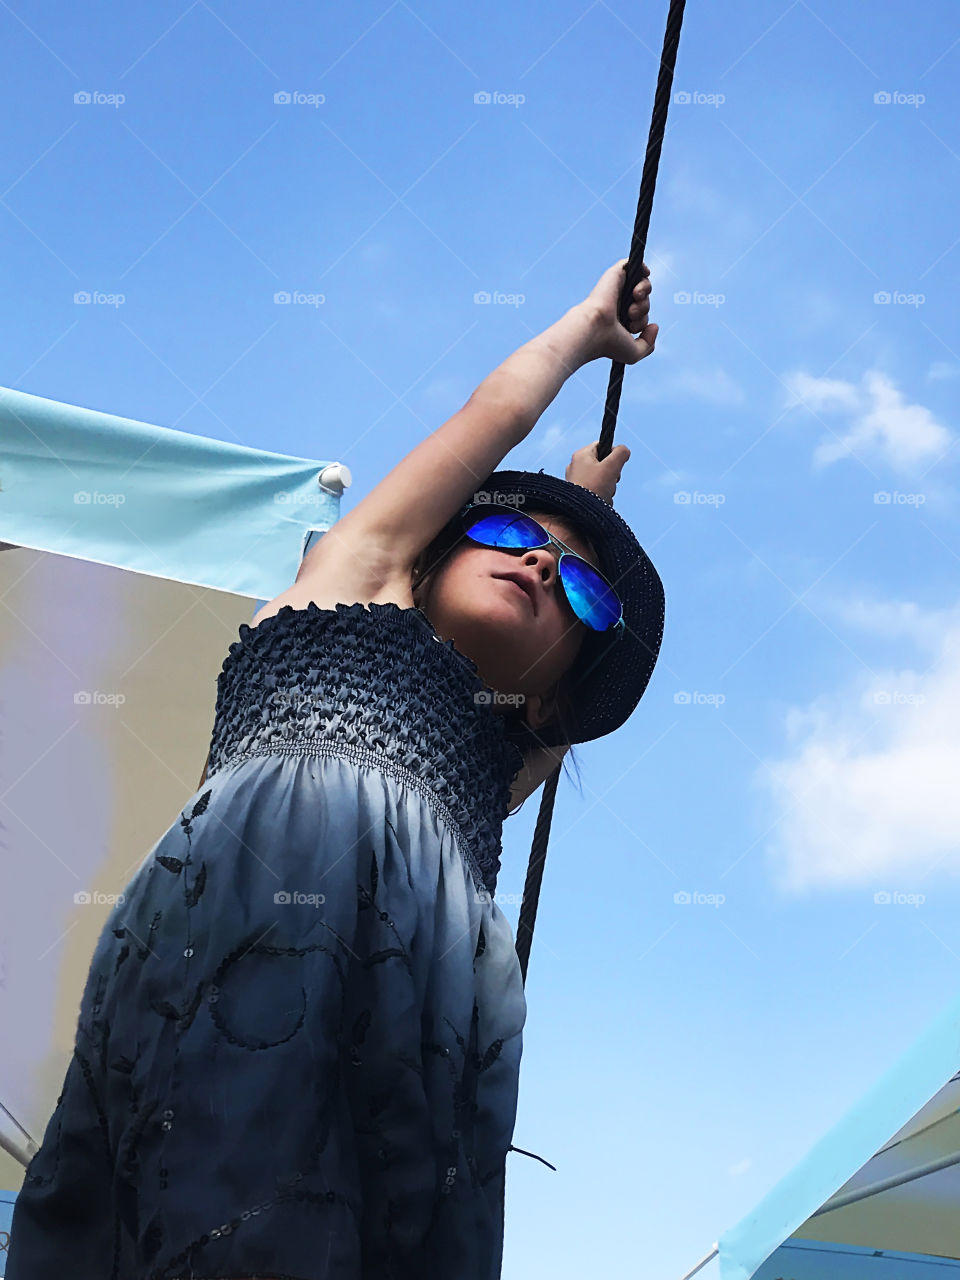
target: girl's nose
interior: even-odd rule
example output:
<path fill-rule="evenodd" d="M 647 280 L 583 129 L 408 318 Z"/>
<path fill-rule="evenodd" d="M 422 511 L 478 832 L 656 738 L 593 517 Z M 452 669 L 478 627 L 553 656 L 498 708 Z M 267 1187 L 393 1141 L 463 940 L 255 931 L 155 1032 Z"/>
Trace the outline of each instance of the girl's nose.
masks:
<path fill-rule="evenodd" d="M 557 575 L 557 559 L 550 548 L 539 548 L 526 551 L 523 557 L 523 564 L 530 566 L 535 566 L 544 584 L 548 586 Z"/>

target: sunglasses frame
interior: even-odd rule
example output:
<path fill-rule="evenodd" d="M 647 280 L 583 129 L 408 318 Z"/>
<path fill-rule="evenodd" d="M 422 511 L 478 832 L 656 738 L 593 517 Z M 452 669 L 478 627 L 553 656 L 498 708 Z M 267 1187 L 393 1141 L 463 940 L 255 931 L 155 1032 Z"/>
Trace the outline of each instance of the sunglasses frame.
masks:
<path fill-rule="evenodd" d="M 523 515 L 540 529 L 547 540 L 535 547 L 490 547 L 494 549 L 514 553 L 537 549 L 543 549 L 555 544 L 562 553 L 557 559 L 557 576 L 569 608 L 588 630 L 598 635 L 606 635 L 618 638 L 626 626 L 623 614 L 623 603 L 618 593 L 602 572 L 545 528 L 532 516 L 527 515 L 514 504 L 495 501 L 491 502 L 470 502 L 463 507 L 459 514 L 464 519 L 472 510 L 484 510 L 495 507 L 505 510 L 509 510 L 518 515 Z M 584 564 L 599 577 L 616 598 L 620 607 L 620 616 L 612 626 L 601 630 L 592 627 L 577 614 L 568 596 L 560 571 L 560 565 L 565 555 L 570 556 Z M 469 537 L 469 530 L 465 527 L 464 536 Z M 487 545 L 475 541 L 479 545 Z"/>

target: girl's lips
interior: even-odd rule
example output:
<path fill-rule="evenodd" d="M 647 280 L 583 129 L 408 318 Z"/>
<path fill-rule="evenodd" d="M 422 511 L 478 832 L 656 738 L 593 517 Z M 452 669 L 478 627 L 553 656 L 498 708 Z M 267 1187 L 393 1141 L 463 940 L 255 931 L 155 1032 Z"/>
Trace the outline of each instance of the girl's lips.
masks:
<path fill-rule="evenodd" d="M 535 614 L 536 614 L 536 603 L 532 592 L 519 578 L 505 575 L 497 575 L 498 580 L 504 581 L 512 585 L 526 596 Z"/>

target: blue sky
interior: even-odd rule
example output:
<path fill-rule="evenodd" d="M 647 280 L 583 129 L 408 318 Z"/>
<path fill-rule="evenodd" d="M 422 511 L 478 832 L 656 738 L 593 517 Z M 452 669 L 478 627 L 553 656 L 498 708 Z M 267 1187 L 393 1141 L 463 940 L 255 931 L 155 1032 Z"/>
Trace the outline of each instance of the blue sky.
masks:
<path fill-rule="evenodd" d="M 959 635 L 956 449 L 959 128 L 953 84 L 960 61 L 960 21 L 953 6 L 733 0 L 687 8 L 670 117 L 648 246 L 660 336 L 655 356 L 627 370 L 617 438 L 633 450 L 616 500 L 666 584 L 666 632 L 656 673 L 633 719 L 613 737 L 578 749 L 582 789 L 562 783 L 532 955 L 516 1143 L 559 1167 L 510 1156 L 504 1276 L 611 1274 L 670 1280 L 688 1269 L 884 1071 L 957 991 Z M 341 458 L 354 473 L 345 509 L 463 402 L 492 368 L 586 295 L 607 266 L 628 252 L 667 3 L 452 6 L 401 1 L 344 6 L 160 3 L 142 9 L 107 1 L 97 6 L 3 5 L 2 270 L 4 385 L 73 404 L 296 455 Z M 572 378 L 507 464 L 562 473 L 571 452 L 598 435 L 609 364 L 598 360 Z M 506 824 L 501 895 L 520 895 L 536 810 L 532 802 Z M 476 305 L 479 290 L 524 299 Z"/>

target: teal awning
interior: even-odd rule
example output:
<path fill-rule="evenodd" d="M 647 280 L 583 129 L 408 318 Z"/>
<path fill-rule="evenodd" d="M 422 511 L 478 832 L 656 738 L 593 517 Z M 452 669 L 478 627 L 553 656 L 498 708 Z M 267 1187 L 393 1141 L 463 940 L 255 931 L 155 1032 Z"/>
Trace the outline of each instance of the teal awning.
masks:
<path fill-rule="evenodd" d="M 0 539 L 13 544 L 260 599 L 274 597 L 294 580 L 311 530 L 325 530 L 338 518 L 339 492 L 320 486 L 319 476 L 333 464 L 232 444 L 0 387 Z"/>

